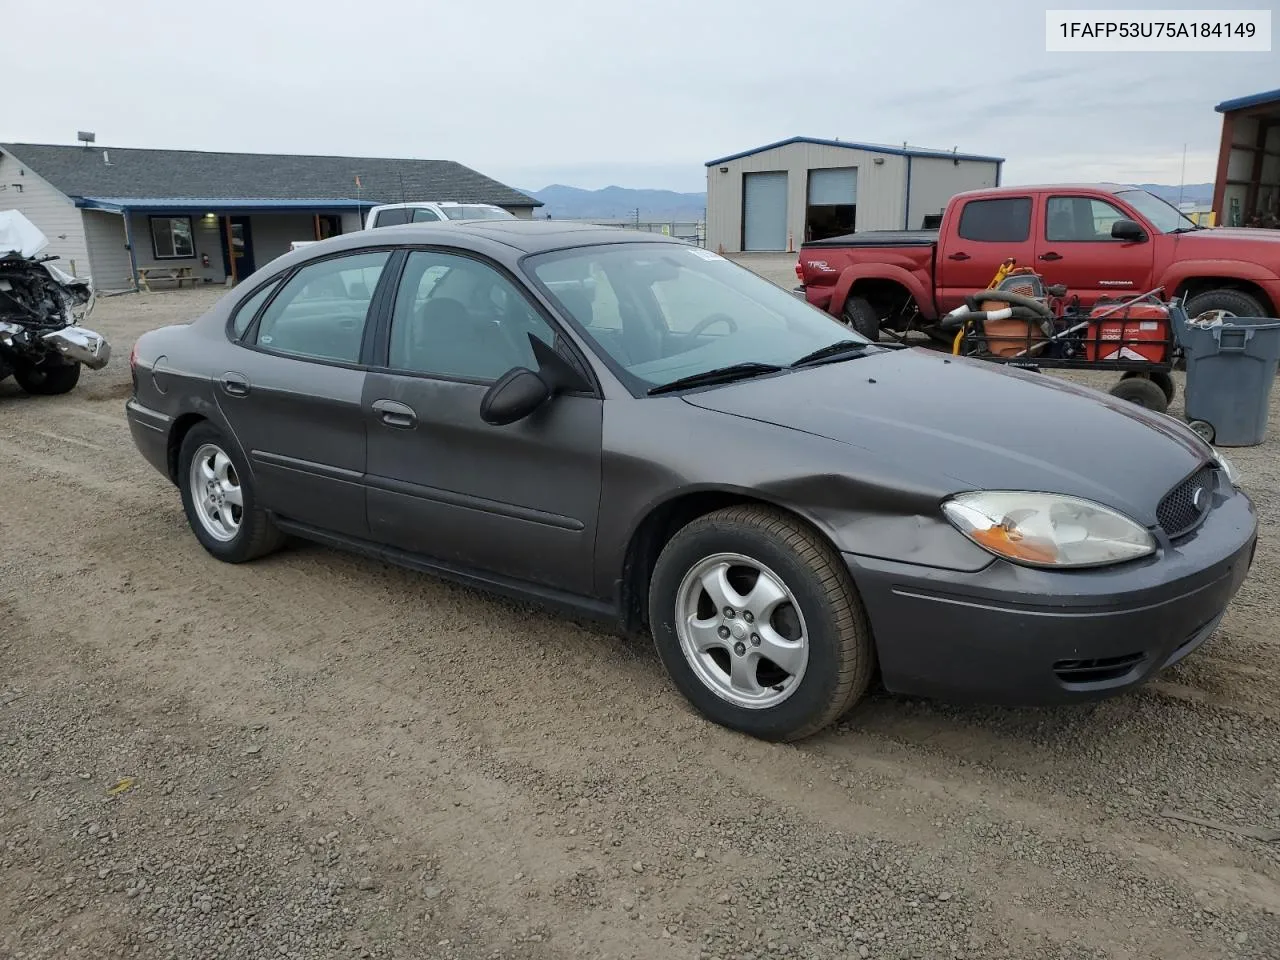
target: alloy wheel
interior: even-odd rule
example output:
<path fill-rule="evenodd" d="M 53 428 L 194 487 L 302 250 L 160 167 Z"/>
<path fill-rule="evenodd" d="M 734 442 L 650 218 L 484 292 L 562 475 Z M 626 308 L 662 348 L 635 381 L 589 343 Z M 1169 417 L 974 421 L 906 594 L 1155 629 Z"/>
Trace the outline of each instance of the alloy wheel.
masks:
<path fill-rule="evenodd" d="M 243 493 L 238 474 L 229 456 L 217 444 L 205 443 L 197 449 L 191 461 L 189 482 L 196 514 L 204 530 L 212 537 L 221 542 L 229 542 L 238 535 L 244 515 Z"/>
<path fill-rule="evenodd" d="M 799 686 L 809 661 L 809 642 L 804 617 L 792 592 L 774 571 L 751 557 L 734 553 L 717 553 L 698 562 L 685 575 L 676 593 L 675 628 L 682 651 L 700 682 L 720 698 L 747 709 L 771 709 L 789 698 Z"/>

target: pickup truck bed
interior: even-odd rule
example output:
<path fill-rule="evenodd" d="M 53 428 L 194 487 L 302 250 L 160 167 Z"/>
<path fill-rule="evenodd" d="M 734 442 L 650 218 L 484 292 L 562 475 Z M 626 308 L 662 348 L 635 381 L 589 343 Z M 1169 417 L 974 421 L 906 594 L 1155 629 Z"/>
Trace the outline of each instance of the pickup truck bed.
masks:
<path fill-rule="evenodd" d="M 881 231 L 867 231 L 803 243 L 803 249 L 812 249 L 836 247 L 920 246 L 928 246 L 937 242 L 939 237 L 939 230 L 914 230 L 898 231 L 885 230 Z"/>

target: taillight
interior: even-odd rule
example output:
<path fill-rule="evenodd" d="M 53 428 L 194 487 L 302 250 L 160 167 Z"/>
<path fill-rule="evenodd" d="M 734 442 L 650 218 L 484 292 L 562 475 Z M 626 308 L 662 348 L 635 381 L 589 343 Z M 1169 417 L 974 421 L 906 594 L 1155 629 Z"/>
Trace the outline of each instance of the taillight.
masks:
<path fill-rule="evenodd" d="M 138 347 L 136 341 L 131 349 L 129 357 L 129 365 L 131 372 L 136 372 Z"/>
<path fill-rule="evenodd" d="M 803 281 L 804 277 L 802 265 L 801 261 L 797 260 L 794 268 L 798 279 Z"/>

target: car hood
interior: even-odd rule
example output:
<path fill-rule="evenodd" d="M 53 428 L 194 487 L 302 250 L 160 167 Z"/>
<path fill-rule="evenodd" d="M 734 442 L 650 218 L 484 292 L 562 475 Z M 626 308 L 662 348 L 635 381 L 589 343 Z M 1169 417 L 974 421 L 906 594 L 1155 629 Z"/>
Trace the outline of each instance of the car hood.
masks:
<path fill-rule="evenodd" d="M 1219 257 L 1227 254 L 1225 244 L 1243 250 L 1251 248 L 1257 253 L 1263 251 L 1270 255 L 1268 262 L 1273 263 L 1280 261 L 1280 231 L 1254 228 L 1209 228 L 1177 235 L 1180 258 L 1193 258 L 1197 256 Z"/>
<path fill-rule="evenodd" d="M 944 496 L 967 489 L 1023 489 L 1069 494 L 1107 504 L 1146 524 L 1155 524 L 1155 507 L 1166 492 L 1212 457 L 1208 446 L 1184 425 L 1131 403 L 1048 375 L 916 349 L 878 352 L 849 360 L 686 394 L 685 401 L 701 408 L 811 434 L 855 448 L 850 470 L 856 474 L 860 457 L 877 470 L 890 464 L 905 483 L 927 483 Z"/>

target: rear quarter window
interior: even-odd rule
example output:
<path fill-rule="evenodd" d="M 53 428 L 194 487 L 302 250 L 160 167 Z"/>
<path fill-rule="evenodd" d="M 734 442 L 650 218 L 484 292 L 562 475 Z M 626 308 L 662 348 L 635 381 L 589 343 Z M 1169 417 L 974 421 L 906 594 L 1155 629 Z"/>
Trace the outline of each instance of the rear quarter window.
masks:
<path fill-rule="evenodd" d="M 961 239 L 982 242 L 1022 242 L 1029 239 L 1031 220 L 1031 197 L 1011 197 L 982 200 L 972 200 L 966 203 L 961 213 L 958 234 Z"/>
<path fill-rule="evenodd" d="M 232 321 L 233 338 L 240 339 L 263 304 L 280 283 L 278 277 L 265 285 L 242 302 L 235 310 Z"/>

